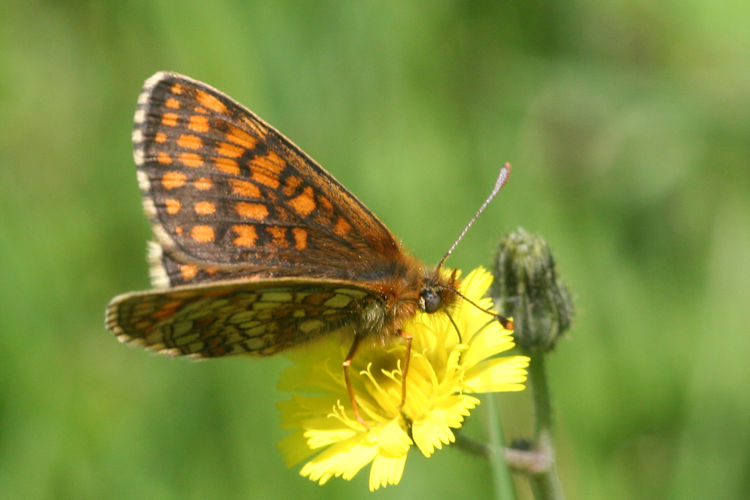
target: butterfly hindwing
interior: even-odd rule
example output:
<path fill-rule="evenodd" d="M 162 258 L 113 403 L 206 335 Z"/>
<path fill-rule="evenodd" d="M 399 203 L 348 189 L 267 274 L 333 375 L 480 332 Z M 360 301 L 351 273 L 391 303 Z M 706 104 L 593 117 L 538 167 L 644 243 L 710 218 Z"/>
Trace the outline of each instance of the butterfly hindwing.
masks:
<path fill-rule="evenodd" d="M 169 355 L 189 355 L 195 357 L 212 357 L 246 353 L 260 355 L 269 355 L 317 337 L 325 333 L 355 322 L 363 306 L 371 296 L 369 291 L 349 282 L 329 280 L 310 280 L 276 279 L 251 281 L 239 280 L 171 288 L 167 290 L 132 293 L 121 295 L 112 300 L 107 310 L 106 326 L 123 342 L 135 344 Z"/>

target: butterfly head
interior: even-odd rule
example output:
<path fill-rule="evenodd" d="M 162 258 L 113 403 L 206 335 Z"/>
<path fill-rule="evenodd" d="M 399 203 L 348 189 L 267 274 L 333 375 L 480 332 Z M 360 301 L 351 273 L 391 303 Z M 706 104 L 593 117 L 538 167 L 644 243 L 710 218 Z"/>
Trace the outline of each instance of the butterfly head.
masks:
<path fill-rule="evenodd" d="M 451 304 L 455 297 L 455 291 L 457 284 L 456 271 L 453 271 L 449 276 L 441 275 L 437 270 L 434 275 L 426 277 L 423 281 L 418 300 L 419 309 L 428 313 L 433 313 L 438 311 Z"/>

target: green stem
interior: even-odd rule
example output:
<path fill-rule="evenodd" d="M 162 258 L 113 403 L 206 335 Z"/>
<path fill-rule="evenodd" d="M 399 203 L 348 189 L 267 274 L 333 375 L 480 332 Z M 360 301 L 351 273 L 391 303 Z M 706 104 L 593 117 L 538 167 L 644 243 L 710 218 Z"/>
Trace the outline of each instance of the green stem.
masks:
<path fill-rule="evenodd" d="M 534 432 L 536 438 L 540 438 L 540 433 L 551 430 L 552 414 L 549 391 L 546 374 L 545 355 L 541 353 L 531 355 L 531 362 L 529 368 L 529 376 L 533 397 L 535 424 Z"/>
<path fill-rule="evenodd" d="M 489 445 L 488 449 L 489 451 L 488 455 L 495 494 L 495 498 L 505 500 L 517 499 L 513 479 L 504 458 L 503 450 L 504 440 L 502 427 L 497 406 L 497 400 L 494 394 L 488 394 L 486 398 L 486 402 L 488 409 Z"/>
<path fill-rule="evenodd" d="M 529 377 L 533 394 L 535 445 L 537 450 L 547 457 L 547 466 L 537 473 L 529 475 L 531 487 L 537 500 L 563 500 L 564 496 L 556 470 L 554 445 L 552 439 L 552 414 L 551 401 L 547 380 L 544 353 L 530 353 L 531 360 L 529 368 Z"/>

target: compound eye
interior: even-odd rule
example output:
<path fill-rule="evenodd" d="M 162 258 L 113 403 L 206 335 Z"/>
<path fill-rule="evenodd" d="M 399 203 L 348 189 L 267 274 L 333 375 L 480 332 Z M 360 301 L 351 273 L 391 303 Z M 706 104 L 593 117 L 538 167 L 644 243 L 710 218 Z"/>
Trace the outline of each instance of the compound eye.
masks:
<path fill-rule="evenodd" d="M 420 292 L 421 303 L 423 310 L 428 313 L 433 313 L 439 309 L 441 305 L 442 300 L 439 294 L 433 289 L 425 289 Z"/>

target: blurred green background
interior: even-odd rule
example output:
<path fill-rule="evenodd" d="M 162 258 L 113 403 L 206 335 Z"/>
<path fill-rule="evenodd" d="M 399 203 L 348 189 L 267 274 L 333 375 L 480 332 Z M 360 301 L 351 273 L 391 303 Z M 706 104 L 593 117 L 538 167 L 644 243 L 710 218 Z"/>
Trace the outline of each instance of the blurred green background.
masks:
<path fill-rule="evenodd" d="M 563 2 L 363 2 L 37 1 L 0 3 L 0 498 L 359 498 L 367 496 L 367 469 L 350 483 L 335 479 L 322 488 L 284 467 L 275 446 L 282 435 L 274 402 L 286 397 L 274 388 L 284 359 L 229 359 L 199 364 L 161 358 L 119 344 L 103 327 L 104 306 L 115 294 L 149 287 L 144 253 L 150 230 L 142 211 L 130 146 L 133 109 L 143 80 L 162 68 L 182 72 L 227 92 L 285 133 L 362 199 L 418 256 L 435 263 L 486 195 L 502 162 L 511 161 L 515 170 L 507 187 L 461 244 L 449 264 L 466 269 L 490 262 L 500 235 L 520 225 L 547 238 L 579 306 L 575 324 L 550 361 L 562 482 L 569 498 L 741 498 L 750 490 L 750 338 L 747 327 L 750 293 L 750 4 L 744 2 L 665 1 Z M 490 498 L 489 467 L 483 462 L 451 447 L 426 460 L 413 450 L 401 485 L 374 494 L 378 498 Z M 508 439 L 529 431 L 527 395 L 502 398 Z M 470 420 L 468 432 L 482 436 L 482 409 Z"/>

